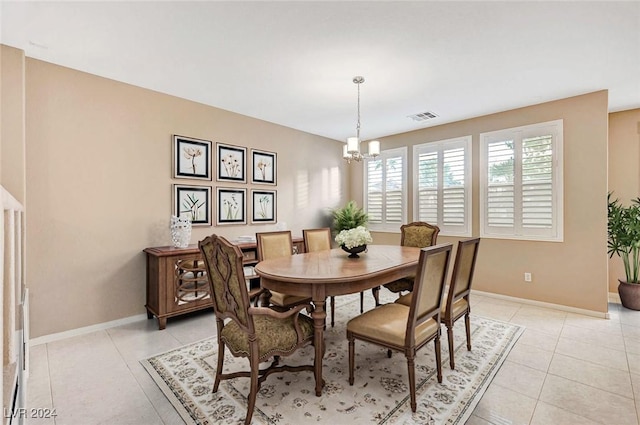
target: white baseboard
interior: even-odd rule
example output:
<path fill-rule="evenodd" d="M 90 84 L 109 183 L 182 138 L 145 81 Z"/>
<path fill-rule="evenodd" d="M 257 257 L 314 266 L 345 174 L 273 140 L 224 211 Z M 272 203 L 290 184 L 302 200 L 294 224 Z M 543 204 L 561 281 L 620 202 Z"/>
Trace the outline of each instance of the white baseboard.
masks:
<path fill-rule="evenodd" d="M 619 293 L 615 292 L 614 293 L 610 292 L 609 291 L 608 298 L 609 302 L 614 303 L 621 304 Z"/>
<path fill-rule="evenodd" d="M 556 309 L 557 310 L 595 317 L 609 319 L 610 317 L 609 313 L 594 311 L 556 304 L 539 301 L 507 296 L 505 295 L 479 291 L 472 289 L 472 293 L 475 294 L 492 298 L 506 300 L 539 307 Z"/>
<path fill-rule="evenodd" d="M 127 324 L 148 319 L 146 313 L 116 320 L 71 330 L 39 337 L 30 339 L 29 344 L 31 347 L 76 336 L 78 336 Z"/>
<path fill-rule="evenodd" d="M 103 330 L 147 319 L 146 313 L 112 321 L 66 331 L 34 338 L 29 341 L 29 346 L 34 346 L 60 340 L 93 332 Z M 596 317 L 610 319 L 609 313 L 600 312 L 538 301 L 520 298 L 480 291 L 472 289 L 472 293 L 482 296 L 510 301 L 547 308 L 552 308 L 558 310 Z M 619 295 L 616 293 L 608 293 L 609 302 L 620 303 Z"/>

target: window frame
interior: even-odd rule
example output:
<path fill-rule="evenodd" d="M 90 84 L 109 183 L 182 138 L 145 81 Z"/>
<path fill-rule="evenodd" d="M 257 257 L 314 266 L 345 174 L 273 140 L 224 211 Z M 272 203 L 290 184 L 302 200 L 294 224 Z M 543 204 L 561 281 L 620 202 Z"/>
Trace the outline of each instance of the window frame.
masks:
<path fill-rule="evenodd" d="M 368 208 L 369 187 L 368 168 L 368 164 L 372 161 L 383 160 L 385 164 L 387 160 L 391 157 L 401 156 L 403 161 L 402 174 L 401 207 L 401 219 L 400 223 L 386 223 L 384 219 L 385 213 L 385 206 L 383 201 L 382 223 L 373 223 L 369 220 L 368 227 L 371 231 L 400 233 L 400 225 L 406 223 L 407 215 L 408 173 L 408 147 L 401 147 L 384 150 L 375 158 L 365 160 L 363 166 L 363 179 L 364 185 L 363 202 L 365 212 L 369 213 Z M 385 166 L 383 176 L 383 182 L 385 182 L 386 172 Z M 383 200 L 386 195 L 386 186 L 383 195 Z"/>
<path fill-rule="evenodd" d="M 472 237 L 472 214 L 473 210 L 472 201 L 472 189 L 473 185 L 472 176 L 472 135 L 464 136 L 425 143 L 413 146 L 413 218 L 417 221 L 426 221 L 419 216 L 420 205 L 419 200 L 420 195 L 419 178 L 419 158 L 421 153 L 438 151 L 438 183 L 437 187 L 438 195 L 438 217 L 436 222 L 430 224 L 437 225 L 440 229 L 440 235 L 446 236 L 463 237 Z M 465 221 L 463 228 L 458 232 L 453 228 L 444 224 L 444 216 L 442 202 L 443 198 L 442 193 L 444 189 L 443 180 L 443 176 L 440 172 L 440 165 L 442 164 L 444 151 L 461 147 L 464 149 L 464 177 L 465 181 L 464 188 L 464 201 L 465 205 L 464 209 Z"/>
<path fill-rule="evenodd" d="M 563 211 L 563 187 L 564 183 L 563 166 L 563 119 L 483 133 L 480 133 L 480 237 L 487 238 L 555 242 L 563 242 L 564 238 L 563 227 L 564 216 Z M 522 189 L 524 185 L 522 177 L 522 140 L 551 134 L 552 164 L 551 192 L 552 196 L 552 222 L 551 229 L 545 232 L 537 229 L 528 230 L 522 226 Z M 514 226 L 501 228 L 488 225 L 488 194 L 489 184 L 488 147 L 491 142 L 514 140 Z"/>

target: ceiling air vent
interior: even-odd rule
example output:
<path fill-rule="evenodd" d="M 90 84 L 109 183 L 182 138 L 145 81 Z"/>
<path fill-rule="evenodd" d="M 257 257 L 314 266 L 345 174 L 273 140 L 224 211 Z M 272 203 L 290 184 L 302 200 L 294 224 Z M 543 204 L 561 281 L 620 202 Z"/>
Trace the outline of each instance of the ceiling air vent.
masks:
<path fill-rule="evenodd" d="M 427 111 L 427 112 L 418 113 L 413 115 L 407 117 L 419 122 L 435 118 L 438 116 L 435 113 Z"/>

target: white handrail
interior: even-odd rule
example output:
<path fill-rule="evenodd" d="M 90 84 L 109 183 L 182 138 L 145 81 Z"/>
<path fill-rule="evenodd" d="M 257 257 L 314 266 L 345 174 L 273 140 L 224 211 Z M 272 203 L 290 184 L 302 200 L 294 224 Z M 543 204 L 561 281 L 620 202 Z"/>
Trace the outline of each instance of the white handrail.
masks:
<path fill-rule="evenodd" d="M 23 242 L 24 234 L 23 205 L 3 187 L 0 186 L 0 200 L 3 210 L 0 232 L 2 239 L 0 246 L 0 276 L 2 280 L 2 301 L 0 305 L 0 323 L 3 329 L 3 336 L 0 346 L 3 356 L 3 384 L 0 388 L 0 397 L 3 401 L 3 412 L 10 412 L 14 409 L 24 407 L 26 399 L 26 383 L 28 359 L 28 341 L 23 341 L 28 334 L 28 317 L 24 317 L 25 309 L 23 297 L 26 292 L 23 269 Z M 14 397 L 16 385 L 21 389 L 16 400 Z"/>

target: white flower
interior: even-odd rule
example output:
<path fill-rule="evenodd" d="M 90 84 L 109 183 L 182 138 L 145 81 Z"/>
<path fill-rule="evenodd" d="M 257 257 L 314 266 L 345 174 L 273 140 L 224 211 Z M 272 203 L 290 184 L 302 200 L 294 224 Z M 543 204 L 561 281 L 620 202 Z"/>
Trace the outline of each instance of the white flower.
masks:
<path fill-rule="evenodd" d="M 358 227 L 346 230 L 342 230 L 336 237 L 335 240 L 340 246 L 344 246 L 349 249 L 355 247 L 365 245 L 372 242 L 372 238 L 370 232 L 366 228 L 362 226 L 358 226 Z"/>

